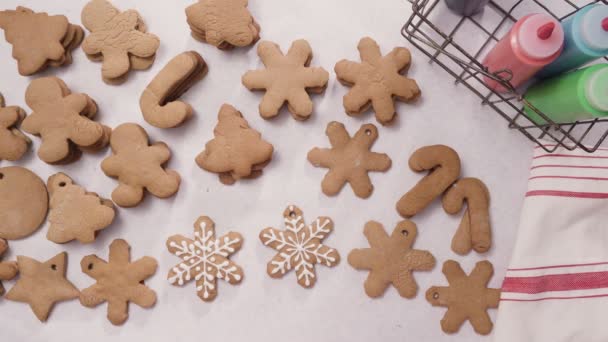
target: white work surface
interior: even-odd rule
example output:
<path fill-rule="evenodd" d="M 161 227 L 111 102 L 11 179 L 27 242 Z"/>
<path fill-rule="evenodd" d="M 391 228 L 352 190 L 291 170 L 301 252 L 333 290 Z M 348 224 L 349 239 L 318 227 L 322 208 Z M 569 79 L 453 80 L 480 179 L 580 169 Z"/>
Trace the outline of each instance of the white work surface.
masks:
<path fill-rule="evenodd" d="M 273 40 L 285 51 L 294 39 L 307 38 L 314 52 L 312 66 L 323 66 L 331 73 L 326 93 L 313 96 L 316 111 L 306 123 L 294 120 L 285 108 L 273 121 L 262 120 L 257 109 L 262 93 L 251 93 L 241 83 L 241 75 L 248 70 L 262 67 L 254 47 L 225 52 L 192 39 L 184 11 L 194 0 L 164 1 L 117 0 L 113 3 L 122 10 L 136 8 L 143 17 L 150 31 L 161 37 L 155 64 L 147 71 L 132 71 L 127 82 L 118 86 L 105 84 L 100 77 L 101 64 L 88 60 L 80 48 L 74 51 L 74 63 L 68 67 L 54 68 L 36 76 L 55 75 L 63 79 L 73 92 L 87 92 L 99 105 L 98 121 L 113 127 L 125 122 L 135 122 L 144 126 L 153 141 L 165 141 L 174 153 L 167 167 L 177 170 L 183 179 L 178 195 L 164 200 L 149 196 L 135 209 L 118 209 L 117 221 L 88 246 L 75 241 L 61 246 L 46 239 L 48 224 L 24 240 L 9 241 L 10 251 L 3 260 L 13 260 L 18 254 L 45 260 L 64 250 L 69 253 L 68 279 L 82 290 L 95 282 L 80 270 L 80 258 L 91 253 L 106 259 L 111 240 L 124 238 L 132 245 L 132 259 L 147 255 L 158 259 L 158 272 L 145 283 L 159 295 L 155 307 L 146 310 L 131 304 L 127 323 L 114 327 L 106 318 L 106 304 L 90 310 L 75 300 L 57 304 L 46 323 L 40 323 L 26 304 L 0 299 L 0 341 L 155 341 L 401 341 L 487 341 L 492 339 L 475 334 L 469 323 L 465 323 L 457 335 L 445 335 L 439 325 L 446 308 L 432 307 L 425 299 L 425 290 L 431 286 L 448 284 L 441 272 L 443 262 L 451 258 L 461 262 L 468 273 L 478 260 L 489 259 L 496 269 L 490 285 L 499 288 L 510 258 L 527 181 L 532 143 L 516 131 L 508 130 L 505 121 L 462 86 L 457 86 L 444 70 L 428 63 L 427 58 L 400 35 L 400 29 L 411 13 L 410 4 L 402 0 L 315 0 L 299 1 L 269 0 L 251 1 L 249 8 L 262 27 L 262 39 Z M 463 166 L 462 176 L 482 178 L 491 191 L 491 214 L 494 236 L 492 250 L 484 255 L 457 256 L 449 247 L 461 216 L 448 216 L 437 201 L 414 219 L 420 231 L 414 248 L 432 251 L 438 262 L 432 272 L 415 272 L 419 293 L 414 299 L 401 298 L 392 286 L 381 298 L 367 298 L 362 285 L 368 273 L 354 270 L 346 261 L 350 249 L 369 246 L 362 232 L 365 222 L 377 219 L 389 232 L 401 218 L 395 210 L 396 201 L 423 176 L 408 170 L 407 159 L 416 148 L 432 144 L 447 144 L 459 152 Z M 347 185 L 337 197 L 326 197 L 319 186 L 327 169 L 314 168 L 305 157 L 314 146 L 329 146 L 324 127 L 332 120 L 343 122 L 352 135 L 364 123 L 377 123 L 371 111 L 356 119 L 345 114 L 341 97 L 349 90 L 337 82 L 333 67 L 342 58 L 359 61 L 356 45 L 362 36 L 372 36 L 387 54 L 394 46 L 406 46 L 412 50 L 413 62 L 408 75 L 417 80 L 423 95 L 415 104 L 396 104 L 399 115 L 392 126 L 379 127 L 379 138 L 372 150 L 388 153 L 394 163 L 387 173 L 370 173 L 375 189 L 370 199 L 358 199 Z M 165 249 L 166 238 L 177 233 L 189 236 L 193 233 L 192 223 L 202 214 L 214 219 L 219 236 L 232 229 L 244 235 L 244 246 L 231 259 L 244 268 L 245 280 L 235 287 L 219 280 L 219 296 L 209 304 L 198 299 L 193 282 L 182 288 L 170 285 L 166 279 L 169 268 L 181 261 Z M 262 245 L 257 234 L 267 226 L 283 229 L 282 212 L 289 203 L 300 206 L 308 223 L 318 216 L 331 216 L 336 229 L 324 242 L 339 251 L 343 261 L 332 269 L 317 264 L 318 283 L 310 290 L 297 285 L 293 271 L 278 281 L 266 275 L 266 264 L 276 251 Z M 227 186 L 220 183 L 216 175 L 200 169 L 193 160 L 212 137 L 219 107 L 230 102 L 275 148 L 274 157 L 261 178 Z M 209 65 L 209 74 L 181 97 L 195 108 L 195 116 L 179 129 L 157 129 L 144 122 L 137 100 L 150 79 L 176 54 L 189 50 L 199 51 Z M 49 166 L 35 156 L 41 140 L 33 136 L 33 149 L 17 164 L 32 169 L 44 180 L 58 171 L 65 172 L 87 189 L 109 197 L 117 182 L 103 174 L 99 164 L 111 151 L 84 155 L 78 162 L 65 166 Z M 2 39 L 0 43 L 0 89 L 9 105 L 19 105 L 31 112 L 24 102 L 24 92 L 32 77 L 19 76 L 10 45 Z M 38 11 L 67 15 L 72 23 L 80 24 L 80 12 L 87 0 L 55 1 L 2 0 L 2 9 L 24 5 Z M 6 281 L 8 290 L 15 281 Z M 497 310 L 490 310 L 493 321 Z"/>

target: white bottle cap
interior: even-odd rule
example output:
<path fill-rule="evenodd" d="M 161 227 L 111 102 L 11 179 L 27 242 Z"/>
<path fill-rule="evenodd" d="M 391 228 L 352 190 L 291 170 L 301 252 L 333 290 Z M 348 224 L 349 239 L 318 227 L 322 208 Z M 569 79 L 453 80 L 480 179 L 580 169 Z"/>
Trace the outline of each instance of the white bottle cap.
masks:
<path fill-rule="evenodd" d="M 608 111 L 608 67 L 606 67 L 598 70 L 593 73 L 589 78 L 585 86 L 585 95 L 587 100 L 592 107 L 599 111 Z"/>
<path fill-rule="evenodd" d="M 608 25 L 608 21 L 606 21 L 608 17 L 608 6 L 599 4 L 594 6 L 585 13 L 583 15 L 580 22 L 580 34 L 583 41 L 590 49 L 597 50 L 608 50 L 608 31 L 606 28 Z"/>
<path fill-rule="evenodd" d="M 517 34 L 517 38 L 522 51 L 529 57 L 535 59 L 543 59 L 551 57 L 561 49 L 564 39 L 564 32 L 559 22 L 550 15 L 537 13 L 527 17 L 521 25 Z M 551 27 L 546 38 L 541 33 L 546 27 Z"/>

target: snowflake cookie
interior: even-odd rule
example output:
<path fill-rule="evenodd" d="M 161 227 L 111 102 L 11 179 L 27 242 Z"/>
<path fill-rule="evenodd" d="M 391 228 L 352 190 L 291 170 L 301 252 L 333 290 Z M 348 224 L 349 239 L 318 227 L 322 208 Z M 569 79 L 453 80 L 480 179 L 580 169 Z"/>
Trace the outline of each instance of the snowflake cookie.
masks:
<path fill-rule="evenodd" d="M 488 260 L 478 262 L 468 276 L 456 261 L 449 260 L 444 263 L 442 271 L 448 282 L 449 286 L 433 286 L 426 291 L 426 299 L 433 306 L 440 306 L 448 308 L 441 322 L 442 330 L 447 333 L 456 333 L 465 321 L 469 320 L 475 331 L 480 334 L 485 335 L 489 334 L 493 328 L 493 324 L 487 312 L 487 308 L 498 308 L 500 296 L 500 289 L 488 288 L 488 283 L 493 274 L 493 266 Z"/>
<path fill-rule="evenodd" d="M 342 60 L 335 65 L 336 76 L 341 83 L 352 88 L 343 98 L 343 105 L 348 115 L 358 115 L 364 112 L 371 106 L 374 110 L 377 121 L 384 125 L 390 124 L 396 114 L 394 99 L 409 102 L 419 97 L 421 92 L 415 80 L 406 77 L 400 73 L 408 68 L 411 61 L 411 55 L 408 49 L 401 47 L 394 48 L 389 54 L 383 56 L 377 43 L 369 37 L 365 37 L 360 40 L 358 46 L 361 62 Z"/>
<path fill-rule="evenodd" d="M 215 238 L 214 222 L 209 217 L 201 216 L 194 224 L 194 240 L 180 235 L 174 235 L 168 238 L 166 244 L 169 252 L 184 260 L 169 270 L 168 279 L 171 284 L 181 286 L 193 279 L 196 280 L 197 295 L 204 301 L 212 301 L 217 295 L 217 279 L 223 279 L 231 284 L 239 284 L 244 276 L 242 268 L 229 259 L 229 256 L 241 248 L 243 239 L 239 233 L 230 232 L 219 238 Z"/>
<path fill-rule="evenodd" d="M 279 251 L 267 265 L 267 273 L 273 278 L 280 278 L 293 268 L 296 273 L 298 283 L 305 288 L 310 288 L 315 284 L 316 278 L 314 264 L 322 264 L 331 268 L 341 261 L 338 251 L 320 243 L 333 231 L 333 221 L 327 217 L 319 217 L 312 224 L 306 225 L 304 221 L 302 211 L 291 204 L 283 213 L 286 230 L 280 230 L 273 228 L 267 228 L 261 231 L 259 236 L 263 244 Z"/>

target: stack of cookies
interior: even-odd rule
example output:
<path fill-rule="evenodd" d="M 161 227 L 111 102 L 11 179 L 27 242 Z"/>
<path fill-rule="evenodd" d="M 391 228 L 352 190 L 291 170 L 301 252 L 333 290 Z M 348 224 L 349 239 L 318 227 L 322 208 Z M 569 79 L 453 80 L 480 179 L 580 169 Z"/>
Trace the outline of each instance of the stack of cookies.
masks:
<path fill-rule="evenodd" d="M 200 41 L 213 45 L 222 50 L 252 45 L 259 39 L 260 27 L 252 16 L 247 8 L 247 1 L 239 0 L 199 0 L 198 2 L 190 6 L 186 10 L 187 20 L 194 38 Z"/>
<path fill-rule="evenodd" d="M 82 48 L 90 60 L 103 62 L 102 71 L 103 80 L 109 83 L 121 83 L 125 80 L 130 70 L 146 70 L 154 63 L 156 52 L 161 42 L 157 36 L 147 32 L 147 28 L 140 14 L 134 10 L 120 11 L 107 0 L 92 0 L 84 8 L 81 14 L 83 25 L 92 33 L 84 40 Z"/>
<path fill-rule="evenodd" d="M 206 143 L 205 150 L 196 157 L 196 162 L 202 169 L 218 174 L 221 182 L 227 185 L 233 184 L 240 179 L 256 178 L 261 175 L 264 167 L 271 161 L 274 148 L 270 143 L 262 139 L 261 134 L 252 128 L 238 110 L 229 104 L 223 104 L 218 115 L 218 122 L 214 130 L 214 138 Z"/>
<path fill-rule="evenodd" d="M 72 60 L 71 52 L 80 44 L 84 36 L 84 31 L 80 26 L 69 23 L 67 18 L 63 15 L 56 15 L 50 16 L 45 12 L 37 13 L 27 8 L 19 6 L 16 10 L 0 11 L 0 27 L 4 30 L 6 40 L 13 45 L 13 56 L 18 62 L 19 73 L 25 76 L 34 74 L 45 69 L 49 66 L 56 67 L 71 64 Z"/>
<path fill-rule="evenodd" d="M 92 120 L 97 112 L 97 106 L 94 100 L 87 95 L 81 93 L 73 94 L 67 86 L 61 79 L 54 77 L 44 77 L 32 81 L 26 91 L 26 102 L 33 111 L 22 123 L 22 129 L 26 132 L 40 137 L 42 141 L 38 153 L 39 158 L 48 164 L 65 164 L 77 160 L 82 151 L 89 152 L 95 152 L 108 145 L 112 129 Z"/>

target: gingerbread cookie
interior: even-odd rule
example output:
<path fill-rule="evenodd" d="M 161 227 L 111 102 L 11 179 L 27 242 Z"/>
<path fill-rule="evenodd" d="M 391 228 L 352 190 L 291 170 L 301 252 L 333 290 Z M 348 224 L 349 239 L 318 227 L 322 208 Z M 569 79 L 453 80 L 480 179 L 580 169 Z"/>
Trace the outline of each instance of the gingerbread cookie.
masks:
<path fill-rule="evenodd" d="M 429 271 L 435 267 L 435 257 L 427 251 L 413 249 L 412 246 L 417 235 L 417 227 L 412 221 L 406 220 L 398 223 L 389 237 L 381 224 L 375 221 L 366 222 L 364 233 L 371 248 L 355 249 L 348 254 L 348 263 L 356 269 L 370 271 L 364 286 L 366 294 L 371 297 L 379 297 L 385 292 L 387 287 L 391 284 L 396 288 L 401 296 L 407 298 L 412 298 L 416 295 L 418 287 L 413 277 L 413 271 Z"/>
<path fill-rule="evenodd" d="M 194 279 L 196 283 L 197 294 L 202 301 L 212 301 L 218 295 L 217 279 L 222 279 L 231 284 L 237 284 L 241 282 L 243 277 L 243 269 L 228 258 L 230 255 L 240 250 L 243 240 L 242 236 L 235 232 L 230 232 L 218 238 L 215 237 L 215 223 L 208 217 L 201 215 L 194 224 L 194 240 L 180 235 L 174 235 L 168 238 L 166 244 L 169 252 L 184 260 L 169 270 L 168 279 L 171 284 L 181 286 Z"/>
<path fill-rule="evenodd" d="M 207 67 L 203 58 L 196 51 L 189 51 L 180 54 L 173 58 L 155 77 L 144 90 L 140 98 L 140 108 L 146 121 L 152 125 L 161 128 L 169 128 L 178 126 L 186 120 L 192 115 L 192 108 L 188 103 L 175 100 L 178 98 L 205 75 L 207 71 Z"/>
<path fill-rule="evenodd" d="M 1 282 L 3 280 L 11 280 L 17 275 L 18 271 L 17 262 L 9 262 L 5 261 L 0 263 L 0 297 L 6 292 Z M 0 239 L 0 259 L 3 255 L 8 249 L 8 242 L 4 239 Z"/>
<path fill-rule="evenodd" d="M 139 204 L 143 199 L 145 189 L 153 195 L 160 198 L 166 198 L 172 196 L 178 191 L 180 183 L 180 175 L 174 170 L 165 170 L 164 166 L 171 157 L 171 152 L 165 143 L 159 142 L 150 145 L 147 133 L 141 126 L 133 123 L 126 123 L 117 127 L 112 133 L 110 143 L 113 154 L 102 161 L 101 168 L 107 176 L 117 178 L 119 183 L 118 187 L 112 192 L 112 200 L 121 207 L 133 207 Z"/>
<path fill-rule="evenodd" d="M 45 262 L 40 262 L 34 259 L 24 256 L 17 256 L 17 262 L 19 273 L 19 277 L 16 283 L 5 296 L 6 300 L 28 303 L 36 316 L 41 321 L 46 321 L 55 303 L 78 298 L 80 292 L 71 282 L 66 279 L 67 261 L 67 252 L 62 252 Z"/>
<path fill-rule="evenodd" d="M 422 211 L 425 208 L 436 198 L 440 196 L 451 185 L 459 178 L 461 168 L 459 155 L 451 148 L 444 145 L 433 145 L 420 148 L 413 153 L 409 160 L 409 166 L 411 170 L 418 172 L 429 171 L 429 173 L 423 178 L 399 200 L 396 207 L 398 212 L 404 217 L 411 217 Z"/>
<path fill-rule="evenodd" d="M 13 45 L 12 56 L 17 60 L 19 73 L 24 76 L 31 75 L 43 70 L 48 66 L 56 67 L 71 64 L 71 51 L 77 47 L 85 35 L 79 25 L 70 24 L 64 15 L 54 15 L 50 16 L 46 13 L 37 13 L 27 8 L 19 6 L 16 10 L 8 10 L 0 11 L 0 28 L 4 30 L 6 41 Z"/>
<path fill-rule="evenodd" d="M 335 66 L 335 70 L 338 80 L 343 84 L 352 88 L 343 98 L 344 108 L 349 115 L 357 115 L 366 111 L 371 105 L 374 109 L 377 121 L 384 125 L 391 123 L 396 113 L 394 103 L 395 99 L 402 101 L 412 101 L 420 95 L 420 90 L 414 80 L 400 74 L 410 66 L 411 56 L 408 49 L 401 47 L 395 48 L 387 56 L 382 56 L 379 46 L 373 39 L 366 37 L 361 39 L 358 45 L 361 61 L 360 63 L 344 60 L 339 61 Z"/>
<path fill-rule="evenodd" d="M 6 107 L 2 94 L 0 94 L 0 160 L 18 161 L 27 151 L 31 142 L 29 138 L 20 131 L 17 127 L 25 117 L 25 111 L 21 108 L 17 106 L 10 106 Z"/>
<path fill-rule="evenodd" d="M 46 217 L 48 206 L 48 197 L 47 190 L 43 181 L 35 174 L 29 170 L 18 166 L 4 167 L 0 169 L 0 238 L 10 240 L 18 239 L 26 237 L 34 233 L 43 223 Z"/>
<path fill-rule="evenodd" d="M 192 36 L 198 40 L 208 43 L 222 49 L 230 49 L 236 47 L 241 47 L 254 44 L 259 38 L 260 27 L 251 15 L 247 8 L 248 0 L 199 0 L 198 2 L 190 6 L 186 10 L 187 20 L 192 32 Z"/>
<path fill-rule="evenodd" d="M 22 123 L 22 129 L 28 133 L 40 136 L 42 140 L 38 153 L 39 158 L 48 164 L 60 164 L 72 161 L 76 148 L 84 149 L 88 151 L 97 151 L 107 145 L 111 129 L 99 123 L 92 120 L 97 112 L 97 105 L 88 95 L 79 93 L 73 95 L 63 81 L 55 77 L 45 77 L 32 80 L 26 91 L 26 102 L 33 111 Z"/>
<path fill-rule="evenodd" d="M 223 104 L 218 115 L 218 123 L 214 130 L 214 138 L 206 144 L 205 150 L 196 157 L 196 162 L 202 169 L 219 174 L 220 180 L 225 184 L 233 184 L 237 179 L 254 177 L 260 175 L 264 166 L 270 162 L 273 152 L 273 146 L 262 139 L 259 132 L 251 128 L 240 112 L 228 104 Z"/>
<path fill-rule="evenodd" d="M 75 184 L 70 177 L 63 173 L 58 173 L 49 177 L 47 184 L 50 195 L 50 203 L 49 220 L 50 226 L 47 235 L 47 239 L 56 243 L 65 243 L 73 240 L 77 240 L 82 243 L 90 243 L 94 241 L 98 232 L 107 227 L 112 223 L 115 216 L 113 205 L 111 201 L 101 198 L 95 193 L 88 192 L 83 188 Z"/>
<path fill-rule="evenodd" d="M 501 290 L 487 287 L 488 283 L 493 274 L 493 265 L 488 261 L 479 261 L 468 277 L 456 261 L 449 260 L 444 263 L 442 271 L 449 283 L 449 287 L 430 287 L 426 293 L 426 300 L 434 306 L 441 306 L 449 308 L 441 321 L 442 330 L 447 333 L 456 333 L 465 321 L 469 320 L 475 331 L 480 334 L 485 335 L 489 334 L 493 328 L 493 324 L 487 312 L 487 308 L 498 308 Z"/>
<path fill-rule="evenodd" d="M 467 202 L 467 208 L 464 212 L 461 222 L 452 240 L 451 249 L 458 254 L 463 255 L 468 254 L 472 248 L 479 253 L 487 252 L 491 246 L 491 233 L 489 213 L 489 204 L 490 198 L 489 191 L 483 182 L 476 178 L 462 178 L 446 191 L 442 200 L 444 210 L 449 214 L 453 215 L 460 212 L 465 202 Z"/>
<path fill-rule="evenodd" d="M 83 306 L 90 307 L 95 307 L 104 302 L 108 302 L 107 313 L 108 320 L 115 325 L 121 325 L 127 320 L 129 301 L 144 308 L 151 308 L 156 303 L 156 293 L 144 284 L 144 280 L 153 275 L 157 268 L 157 261 L 153 258 L 145 256 L 133 262 L 130 261 L 130 246 L 125 240 L 117 239 L 110 244 L 109 260 L 105 261 L 94 255 L 85 256 L 81 262 L 81 268 L 83 272 L 96 280 L 95 284 L 83 290 L 80 295 L 80 301 Z"/>
<path fill-rule="evenodd" d="M 367 198 L 372 194 L 373 186 L 368 175 L 368 171 L 387 171 L 391 165 L 391 160 L 387 155 L 369 151 L 378 136 L 377 128 L 371 124 L 363 125 L 352 139 L 342 123 L 332 121 L 327 125 L 326 134 L 329 138 L 332 148 L 326 149 L 314 148 L 308 154 L 308 159 L 315 167 L 322 167 L 330 169 L 324 178 L 322 184 L 322 190 L 327 196 L 337 195 L 347 181 L 356 195 L 362 198 Z"/>
<path fill-rule="evenodd" d="M 128 72 L 136 63 L 141 68 L 147 68 L 154 59 L 160 43 L 159 37 L 146 32 L 147 28 L 138 12 L 134 10 L 129 10 L 121 12 L 106 0 L 92 0 L 82 9 L 81 18 L 84 25 L 91 33 L 84 41 L 82 45 L 83 51 L 94 59 L 99 59 L 103 60 L 102 71 L 102 78 L 110 83 L 119 83 L 125 80 Z M 134 64 L 130 56 L 134 56 L 138 58 Z"/>
<path fill-rule="evenodd" d="M 333 231 L 333 221 L 327 217 L 319 217 L 312 224 L 306 225 L 304 221 L 302 210 L 290 204 L 283 214 L 284 218 L 285 230 L 280 230 L 273 228 L 267 228 L 261 231 L 259 235 L 261 243 L 274 249 L 278 252 L 267 265 L 267 272 L 271 278 L 281 278 L 292 269 L 295 269 L 297 281 L 302 287 L 311 288 L 316 283 L 315 264 L 320 264 L 330 267 L 336 266 L 340 260 L 340 256 L 337 250 L 326 246 L 321 242 Z"/>
<path fill-rule="evenodd" d="M 324 91 L 329 79 L 329 73 L 321 67 L 313 68 L 309 66 L 312 56 L 312 50 L 307 41 L 302 39 L 294 41 L 286 56 L 282 53 L 278 45 L 268 41 L 261 42 L 258 46 L 258 54 L 267 69 L 249 71 L 242 76 L 242 83 L 250 90 L 265 90 L 266 93 L 259 106 L 260 115 L 265 119 L 275 118 L 285 101 L 293 117 L 298 120 L 306 120 L 312 114 L 313 105 L 308 92 L 319 93 Z"/>

